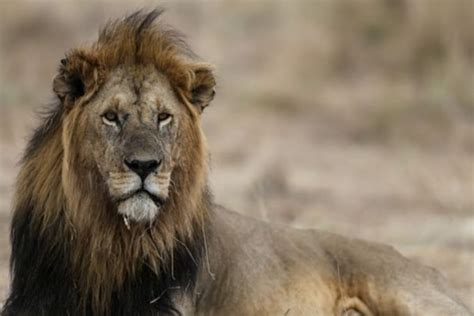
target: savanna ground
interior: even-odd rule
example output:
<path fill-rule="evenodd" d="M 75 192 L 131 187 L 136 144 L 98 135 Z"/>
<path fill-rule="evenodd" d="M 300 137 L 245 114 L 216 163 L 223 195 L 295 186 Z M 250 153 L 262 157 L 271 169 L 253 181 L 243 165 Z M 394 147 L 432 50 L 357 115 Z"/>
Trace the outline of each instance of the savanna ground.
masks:
<path fill-rule="evenodd" d="M 470 307 L 474 308 L 474 40 L 474 1 L 453 0 L 315 1 L 244 1 L 166 2 L 165 20 L 185 33 L 198 54 L 216 65 L 219 84 L 215 101 L 204 113 L 203 122 L 212 155 L 211 183 L 218 202 L 238 211 L 270 221 L 282 222 L 299 227 L 312 227 L 391 244 L 408 256 L 440 270 Z M 37 121 L 35 113 L 53 98 L 50 87 L 57 64 L 67 49 L 94 39 L 99 25 L 109 18 L 116 17 L 140 7 L 152 7 L 158 3 L 136 2 L 132 4 L 113 2 L 21 1 L 1 0 L 0 8 L 0 306 L 7 292 L 9 251 L 8 228 L 11 212 L 12 188 L 26 138 Z"/>

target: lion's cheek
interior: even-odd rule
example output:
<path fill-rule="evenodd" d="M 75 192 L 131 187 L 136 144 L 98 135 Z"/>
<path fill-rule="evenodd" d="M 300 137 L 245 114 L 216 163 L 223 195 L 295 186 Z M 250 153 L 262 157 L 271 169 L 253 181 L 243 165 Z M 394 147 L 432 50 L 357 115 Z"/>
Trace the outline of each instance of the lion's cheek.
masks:
<path fill-rule="evenodd" d="M 106 180 L 111 172 L 122 172 L 126 171 L 123 165 L 122 159 L 120 159 L 120 155 L 117 155 L 116 150 L 112 144 L 97 144 L 90 147 L 91 159 L 93 160 L 92 163 L 96 165 L 101 175 L 103 176 Z"/>

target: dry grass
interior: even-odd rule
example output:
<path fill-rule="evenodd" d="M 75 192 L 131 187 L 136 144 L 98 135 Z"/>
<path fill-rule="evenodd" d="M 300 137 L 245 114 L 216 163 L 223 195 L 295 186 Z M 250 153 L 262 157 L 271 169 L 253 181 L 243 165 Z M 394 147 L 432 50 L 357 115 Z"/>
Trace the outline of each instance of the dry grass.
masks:
<path fill-rule="evenodd" d="M 199 54 L 217 65 L 219 86 L 216 101 L 205 113 L 204 123 L 212 154 L 213 166 L 211 179 L 218 202 L 247 214 L 302 227 L 314 227 L 392 244 L 409 256 L 441 270 L 470 307 L 474 309 L 474 169 L 473 165 L 474 143 L 474 4 L 471 0 L 409 0 L 355 1 L 284 1 L 168 2 L 166 20 L 186 33 Z M 50 82 L 58 62 L 68 48 L 94 38 L 98 26 L 105 20 L 141 6 L 150 7 L 150 3 L 85 2 L 11 1 L 0 2 L 0 175 L 0 298 L 5 296 L 7 285 L 8 235 L 9 207 L 17 161 L 29 130 L 34 124 L 34 110 L 51 99 Z"/>

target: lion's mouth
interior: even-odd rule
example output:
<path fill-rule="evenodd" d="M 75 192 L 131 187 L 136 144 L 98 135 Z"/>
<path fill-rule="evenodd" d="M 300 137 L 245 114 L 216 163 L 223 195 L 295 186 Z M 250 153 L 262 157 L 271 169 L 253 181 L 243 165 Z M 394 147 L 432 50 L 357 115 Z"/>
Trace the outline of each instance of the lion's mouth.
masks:
<path fill-rule="evenodd" d="M 158 208 L 160 208 L 166 203 L 166 199 L 164 198 L 151 193 L 145 189 L 141 188 L 126 195 L 118 199 L 117 200 L 118 203 L 121 203 L 131 198 L 132 197 L 142 195 L 146 196 L 151 199 Z"/>

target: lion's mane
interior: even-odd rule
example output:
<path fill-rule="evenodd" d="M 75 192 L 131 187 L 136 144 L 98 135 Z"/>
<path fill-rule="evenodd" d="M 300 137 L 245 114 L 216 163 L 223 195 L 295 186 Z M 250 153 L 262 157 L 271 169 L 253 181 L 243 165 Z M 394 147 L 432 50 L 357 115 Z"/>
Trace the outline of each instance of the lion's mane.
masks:
<path fill-rule="evenodd" d="M 206 214 L 211 198 L 206 186 L 207 158 L 205 143 L 195 116 L 193 128 L 181 130 L 187 143 L 181 145 L 180 162 L 173 172 L 169 201 L 156 222 L 148 227 L 135 225 L 128 229 L 104 196 L 107 192 L 96 172 L 88 172 L 82 162 L 77 159 L 81 136 L 74 133 L 74 127 L 66 122 L 71 107 L 77 106 L 74 95 L 89 92 L 80 98 L 83 103 L 100 87 L 108 72 L 118 65 L 152 64 L 167 77 L 176 93 L 184 98 L 193 99 L 193 91 L 213 82 L 198 70 L 209 65 L 191 61 L 196 58 L 178 33 L 155 21 L 162 11 L 156 9 L 150 13 L 137 12 L 122 20 L 109 23 L 100 33 L 98 41 L 90 46 L 73 50 L 68 53 L 55 80 L 59 101 L 53 105 L 32 137 L 23 158 L 16 188 L 11 236 L 12 244 L 11 266 L 14 271 L 10 296 L 4 308 L 14 315 L 17 306 L 45 306 L 56 315 L 76 314 L 119 315 L 142 315 L 144 310 L 155 303 L 157 310 L 174 310 L 166 292 L 178 284 L 185 284 L 191 291 L 198 262 L 204 250 Z"/>

